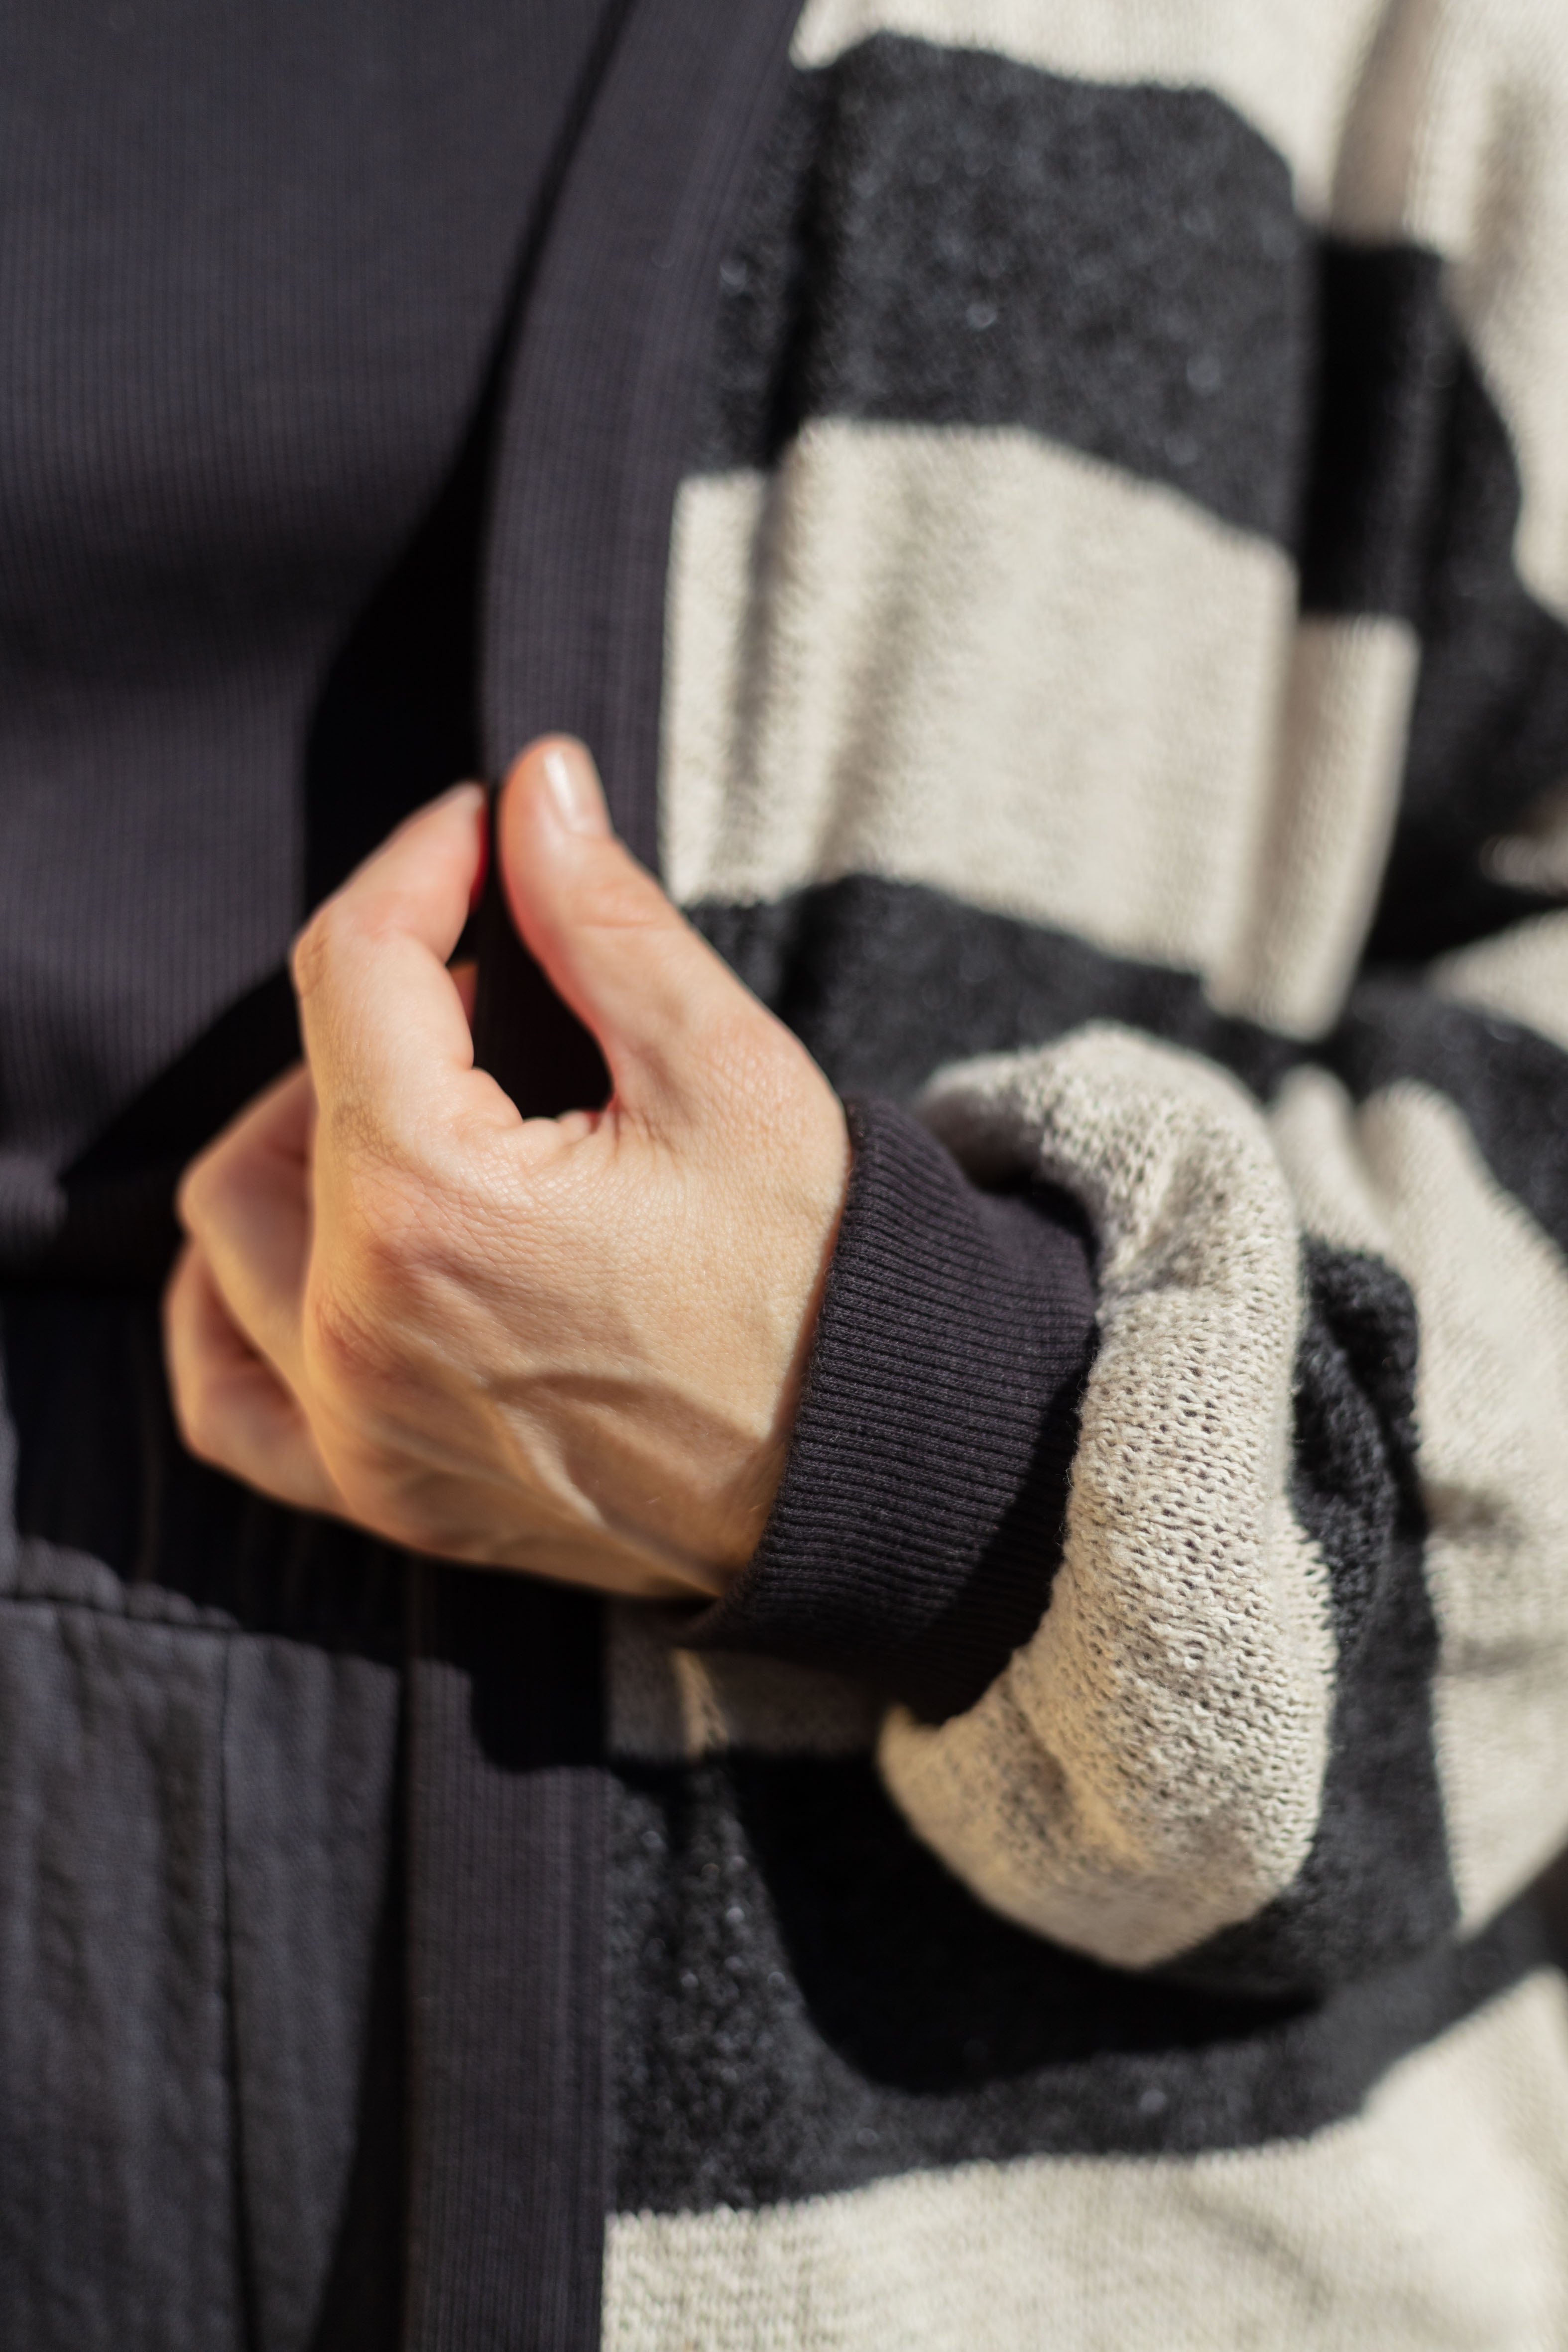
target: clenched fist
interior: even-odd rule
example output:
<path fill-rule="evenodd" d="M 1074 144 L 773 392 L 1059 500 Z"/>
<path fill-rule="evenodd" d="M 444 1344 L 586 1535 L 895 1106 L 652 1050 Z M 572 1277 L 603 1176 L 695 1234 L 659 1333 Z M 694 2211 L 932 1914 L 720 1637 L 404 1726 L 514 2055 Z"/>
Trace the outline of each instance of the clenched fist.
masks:
<path fill-rule="evenodd" d="M 461 786 L 407 822 L 310 921 L 293 958 L 308 1060 L 254 1102 L 185 1173 L 179 1202 L 188 1238 L 164 1302 L 167 1351 L 177 1416 L 194 1451 L 282 1501 L 341 1516 L 424 1552 L 650 1596 L 716 1594 L 753 1549 L 777 1486 L 816 1307 L 845 1192 L 848 1150 L 842 1108 L 804 1048 L 736 980 L 611 834 L 596 777 L 582 746 L 557 738 L 534 745 L 515 765 L 500 804 L 496 849 L 513 919 L 559 992 L 599 1039 L 614 1084 L 604 1111 L 524 1120 L 493 1080 L 476 1069 L 463 990 L 448 969 L 484 856 L 484 794 Z"/>

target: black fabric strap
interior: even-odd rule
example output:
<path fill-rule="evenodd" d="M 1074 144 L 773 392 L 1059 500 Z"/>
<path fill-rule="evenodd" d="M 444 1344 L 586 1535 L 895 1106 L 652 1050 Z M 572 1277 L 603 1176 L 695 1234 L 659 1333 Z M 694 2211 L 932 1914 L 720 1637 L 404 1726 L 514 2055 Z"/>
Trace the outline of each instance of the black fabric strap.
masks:
<path fill-rule="evenodd" d="M 673 500 L 695 444 L 694 394 L 707 382 L 721 263 L 752 155 L 782 101 L 795 0 L 638 0 L 574 163 L 529 300 L 500 437 L 485 629 L 486 759 L 498 777 L 526 741 L 546 730 L 576 732 L 595 753 L 617 830 L 647 866 L 658 866 L 658 772 L 666 585 Z M 596 1045 L 549 989 L 509 923 L 493 865 L 480 914 L 480 972 L 476 1029 L 482 1061 L 513 1091 L 534 1077 L 546 1086 L 540 1110 L 599 1105 L 608 1084 Z"/>
<path fill-rule="evenodd" d="M 589 2352 L 598 2342 L 604 2230 L 610 2198 L 604 2000 L 606 1783 L 601 1759 L 599 1609 L 593 1600 L 506 1576 L 421 1568 L 411 1680 L 410 1866 L 411 2168 L 406 2352 Z M 668 535 L 734 203 L 781 92 L 795 0 L 637 0 L 569 166 L 523 308 L 514 367 L 503 397 L 489 564 L 483 703 L 487 765 L 499 775 L 525 739 L 548 729 L 577 731 L 598 755 L 618 828 L 648 864 L 657 861 L 657 754 Z M 597 1081 L 595 1063 L 505 923 L 493 890 L 481 928 L 479 1053 L 527 1113 L 554 1112 Z"/>
<path fill-rule="evenodd" d="M 756 151 L 782 105 L 797 0 L 637 0 L 570 176 L 531 300 L 507 406 L 500 460 L 485 637 L 486 757 L 498 775 L 525 740 L 548 728 L 577 732 L 595 752 L 617 829 L 642 861 L 657 867 L 658 735 L 665 640 L 665 592 L 675 494 L 695 450 L 698 399 L 709 381 L 721 271 Z"/>
<path fill-rule="evenodd" d="M 604 1808 L 597 1604 L 594 1599 L 510 1575 L 428 1567 L 415 1570 L 417 1618 L 411 1677 L 410 1881 L 409 1945 L 412 2165 L 405 2344 L 423 2352 L 584 2352 L 598 2344 L 603 2226 L 608 2194 L 604 2105 Z"/>

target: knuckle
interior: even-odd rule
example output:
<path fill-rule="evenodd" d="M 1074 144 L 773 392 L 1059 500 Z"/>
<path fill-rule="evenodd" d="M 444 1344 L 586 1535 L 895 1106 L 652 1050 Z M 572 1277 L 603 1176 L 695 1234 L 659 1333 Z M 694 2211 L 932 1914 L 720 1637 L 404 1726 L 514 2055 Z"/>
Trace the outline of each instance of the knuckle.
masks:
<path fill-rule="evenodd" d="M 418 1322 L 421 1297 L 433 1253 L 431 1207 L 426 1189 L 403 1169 L 383 1162 L 362 1165 L 340 1203 L 331 1252 L 317 1260 L 307 1290 L 304 1307 L 308 1348 L 323 1378 L 340 1392 L 363 1392 L 405 1376 L 410 1328 Z"/>
<path fill-rule="evenodd" d="M 407 932 L 415 908 L 408 891 L 393 887 L 351 884 L 322 902 L 297 935 L 290 954 L 290 968 L 296 992 L 303 999 L 330 982 L 352 957 Z"/>
<path fill-rule="evenodd" d="M 394 1102 L 353 1087 L 339 1091 L 321 1112 L 318 1137 L 319 1163 L 331 1169 L 333 1190 L 341 1203 L 344 1231 L 374 1263 L 397 1264 L 417 1254 L 420 1228 L 444 1181 L 432 1138 L 416 1130 Z"/>
<path fill-rule="evenodd" d="M 304 999 L 329 983 L 353 952 L 395 927 L 394 912 L 380 896 L 367 899 L 347 887 L 323 901 L 296 936 L 290 957 L 290 968 L 296 992 Z"/>
<path fill-rule="evenodd" d="M 318 1102 L 316 1134 L 317 1155 L 341 1175 L 352 1202 L 378 1221 L 399 1224 L 411 1217 L 413 1202 L 436 1191 L 441 1181 L 440 1137 L 420 1123 L 393 1092 L 356 1082 L 352 1072 Z"/>
<path fill-rule="evenodd" d="M 655 880 L 614 845 L 608 845 L 611 854 L 596 856 L 585 862 L 574 890 L 574 920 L 587 928 L 623 929 L 674 927 L 680 919 Z"/>
<path fill-rule="evenodd" d="M 386 1129 L 378 1106 L 369 1095 L 352 1086 L 339 1087 L 318 1111 L 318 1148 L 351 1174 L 353 1193 L 395 1173 L 400 1156 Z"/>
<path fill-rule="evenodd" d="M 340 1394 L 351 1394 L 379 1383 L 395 1365 L 390 1307 L 363 1279 L 347 1283 L 341 1278 L 313 1279 L 308 1287 L 302 1312 L 302 1336 L 306 1354 L 322 1385 Z"/>
<path fill-rule="evenodd" d="M 431 1171 L 384 1148 L 363 1159 L 346 1195 L 345 1237 L 359 1281 L 371 1290 L 402 1287 L 416 1273 L 426 1255 L 437 1213 L 438 1181 Z"/>
<path fill-rule="evenodd" d="M 185 1168 L 179 1181 L 175 1195 L 176 1214 L 183 1229 L 188 1234 L 198 1234 L 206 1221 L 210 1191 L 210 1174 L 206 1154 Z"/>
<path fill-rule="evenodd" d="M 220 1418 L 216 1412 L 209 1382 L 188 1372 L 174 1377 L 171 1384 L 174 1415 L 182 1437 L 188 1451 L 204 1462 L 221 1467 L 223 1461 Z"/>
<path fill-rule="evenodd" d="M 351 889 L 342 888 L 322 900 L 307 920 L 296 939 L 294 955 L 296 966 L 302 962 L 307 972 L 319 978 L 362 930 L 358 908 Z"/>
<path fill-rule="evenodd" d="M 176 1193 L 176 1211 L 183 1227 L 193 1235 L 209 1233 L 222 1223 L 232 1187 L 229 1161 L 221 1146 L 211 1147 L 187 1167 L 180 1180 Z"/>
<path fill-rule="evenodd" d="M 290 955 L 290 973 L 296 994 L 303 1001 L 314 993 L 325 981 L 334 950 L 334 935 L 338 922 L 336 899 L 329 899 L 315 912 L 296 937 Z"/>

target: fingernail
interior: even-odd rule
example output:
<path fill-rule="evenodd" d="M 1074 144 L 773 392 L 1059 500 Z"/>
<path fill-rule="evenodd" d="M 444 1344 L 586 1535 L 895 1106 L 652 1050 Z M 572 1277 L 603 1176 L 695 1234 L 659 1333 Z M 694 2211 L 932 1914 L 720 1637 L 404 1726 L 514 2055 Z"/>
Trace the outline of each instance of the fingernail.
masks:
<path fill-rule="evenodd" d="M 542 752 L 542 768 L 555 812 L 564 830 L 584 835 L 604 835 L 609 831 L 607 814 L 596 771 L 585 749 L 573 741 L 552 742 Z"/>

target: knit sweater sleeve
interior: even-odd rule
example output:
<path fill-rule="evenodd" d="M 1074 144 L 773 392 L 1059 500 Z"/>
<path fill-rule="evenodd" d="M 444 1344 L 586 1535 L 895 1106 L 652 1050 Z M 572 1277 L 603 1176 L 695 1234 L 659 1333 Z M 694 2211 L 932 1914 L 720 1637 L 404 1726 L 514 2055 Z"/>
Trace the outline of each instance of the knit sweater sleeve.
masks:
<path fill-rule="evenodd" d="M 994 1909 L 1099 1958 L 1275 1995 L 1321 1990 L 1486 1918 L 1532 1876 L 1568 1829 L 1562 1432 L 1568 1418 L 1568 1204 L 1559 1139 L 1568 1107 L 1568 915 L 1545 915 L 1401 980 L 1370 980 L 1267 1105 L 1205 1057 L 1113 1022 L 1091 1022 L 1051 1045 L 950 1066 L 925 1091 L 918 1120 L 877 1102 L 855 1109 L 856 1171 L 787 1473 L 761 1550 L 732 1593 L 689 1638 L 847 1668 L 891 1696 L 878 1751 L 883 1782 L 915 1831 Z"/>
<path fill-rule="evenodd" d="M 937 1725 L 895 1710 L 880 1739 L 883 1780 L 919 1833 L 992 1906 L 1047 1935 L 1122 1966 L 1175 1965 L 1187 1974 L 1272 1993 L 1317 1989 L 1487 1918 L 1545 1863 L 1567 1828 L 1563 1433 L 1568 1423 L 1568 1208 L 1558 1142 L 1568 1096 L 1563 1013 L 1568 917 L 1545 915 L 1415 975 L 1358 989 L 1336 1034 L 1295 1069 L 1268 1109 L 1207 1060 L 1111 1024 L 1092 1024 L 1037 1052 L 984 1058 L 942 1074 L 923 1114 L 972 1175 L 992 1185 L 1024 1172 L 1071 1191 L 1091 1217 L 1099 1245 L 1099 1341 L 1081 1403 L 1061 1563 L 1037 1628 L 973 1706 Z"/>

